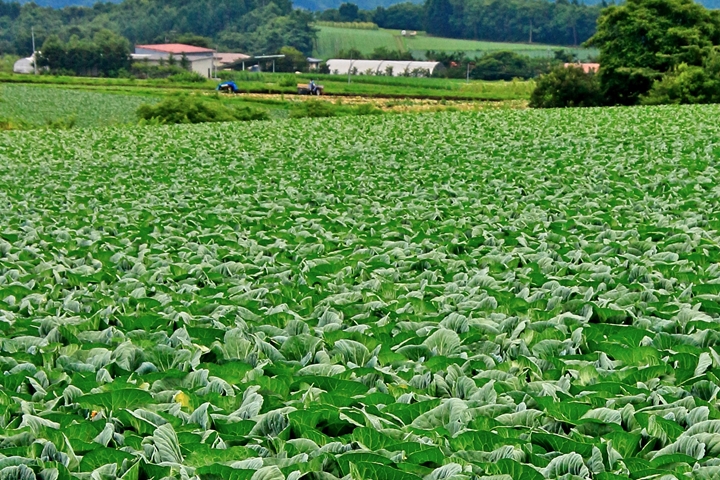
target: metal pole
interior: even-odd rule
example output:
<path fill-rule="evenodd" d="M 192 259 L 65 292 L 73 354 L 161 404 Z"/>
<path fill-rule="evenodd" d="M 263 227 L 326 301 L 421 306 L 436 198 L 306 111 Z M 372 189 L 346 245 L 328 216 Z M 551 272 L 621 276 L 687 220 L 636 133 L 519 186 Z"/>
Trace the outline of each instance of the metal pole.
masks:
<path fill-rule="evenodd" d="M 351 82 L 351 73 L 353 61 L 352 56 L 352 54 L 351 53 L 350 59 L 350 63 L 348 69 L 348 84 L 352 83 Z"/>
<path fill-rule="evenodd" d="M 272 60 L 273 68 L 273 73 L 275 73 L 275 59 Z"/>
<path fill-rule="evenodd" d="M 37 75 L 37 62 L 36 49 L 34 31 L 34 27 L 31 27 L 32 44 L 33 50 L 33 60 L 34 74 Z"/>
<path fill-rule="evenodd" d="M 470 62 L 468 62 L 467 65 L 466 82 L 467 83 L 469 83 L 470 65 Z"/>

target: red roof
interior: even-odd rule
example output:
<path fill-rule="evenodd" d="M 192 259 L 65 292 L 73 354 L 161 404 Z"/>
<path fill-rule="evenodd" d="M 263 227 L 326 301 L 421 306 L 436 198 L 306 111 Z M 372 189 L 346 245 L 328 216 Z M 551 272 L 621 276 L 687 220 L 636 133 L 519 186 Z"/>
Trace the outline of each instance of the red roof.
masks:
<path fill-rule="evenodd" d="M 212 53 L 214 50 L 206 48 L 189 45 L 173 43 L 173 44 L 140 45 L 136 45 L 136 48 L 143 49 L 152 50 L 166 53 L 177 54 L 208 53 Z"/>

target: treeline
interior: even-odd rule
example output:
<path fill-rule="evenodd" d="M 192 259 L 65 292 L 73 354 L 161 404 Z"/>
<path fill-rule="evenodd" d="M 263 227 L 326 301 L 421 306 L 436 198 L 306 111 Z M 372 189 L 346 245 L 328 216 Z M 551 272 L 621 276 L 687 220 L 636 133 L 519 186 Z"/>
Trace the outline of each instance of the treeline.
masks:
<path fill-rule="evenodd" d="M 173 42 L 184 35 L 190 34 L 209 38 L 214 47 L 224 50 L 248 52 L 256 54 L 274 53 L 284 46 L 293 46 L 308 56 L 312 51 L 315 33 L 311 26 L 312 14 L 293 9 L 290 0 L 177 0 L 171 2 L 161 0 L 126 0 L 119 4 L 97 3 L 90 8 L 80 7 L 67 7 L 62 9 L 42 8 L 32 3 L 24 4 L 0 2 L 0 52 L 28 56 L 32 51 L 31 30 L 34 26 L 37 45 L 42 45 L 50 36 L 55 36 L 63 42 L 92 39 L 100 30 L 109 30 L 127 39 L 132 44 Z"/>
<path fill-rule="evenodd" d="M 400 3 L 387 8 L 379 7 L 374 10 L 360 10 L 356 5 L 349 3 L 343 4 L 337 9 L 332 9 L 316 14 L 318 20 L 347 22 L 362 21 L 374 22 L 382 28 L 413 30 L 424 30 L 433 35 L 445 37 L 503 42 L 522 42 L 561 45 L 579 45 L 587 40 L 594 34 L 600 11 L 607 5 L 604 1 L 596 5 L 584 5 L 575 1 L 559 0 L 552 2 L 541 0 L 426 0 L 424 4 Z"/>
<path fill-rule="evenodd" d="M 66 42 L 55 36 L 50 37 L 42 44 L 41 53 L 37 59 L 38 66 L 47 68 L 54 73 L 70 75 L 115 77 L 124 72 L 129 72 L 131 68 L 130 45 L 127 39 L 107 29 L 102 29 L 94 34 L 92 38 L 79 39 L 76 35 Z"/>

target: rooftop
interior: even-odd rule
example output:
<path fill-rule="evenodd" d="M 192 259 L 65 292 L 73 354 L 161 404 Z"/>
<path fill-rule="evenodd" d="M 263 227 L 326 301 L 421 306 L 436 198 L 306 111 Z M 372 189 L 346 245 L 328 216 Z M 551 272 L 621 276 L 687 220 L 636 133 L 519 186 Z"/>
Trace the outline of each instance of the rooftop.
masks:
<path fill-rule="evenodd" d="M 174 43 L 169 44 L 143 45 L 136 45 L 136 49 L 144 49 L 173 54 L 180 54 L 209 53 L 213 53 L 214 50 L 206 48 L 189 45 Z"/>
<path fill-rule="evenodd" d="M 218 62 L 226 64 L 234 63 L 234 62 L 251 58 L 249 55 L 238 53 L 216 53 L 215 57 Z"/>

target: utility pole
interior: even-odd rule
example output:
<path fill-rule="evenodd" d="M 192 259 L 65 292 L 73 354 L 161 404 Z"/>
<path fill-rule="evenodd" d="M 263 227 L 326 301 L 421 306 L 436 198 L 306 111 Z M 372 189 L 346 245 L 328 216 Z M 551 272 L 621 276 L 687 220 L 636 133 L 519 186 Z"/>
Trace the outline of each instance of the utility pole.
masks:
<path fill-rule="evenodd" d="M 348 67 L 348 86 L 351 82 L 351 74 L 353 61 L 352 54 L 351 52 L 350 59 L 350 63 Z M 351 51 L 352 53 L 352 48 Z"/>
<path fill-rule="evenodd" d="M 32 54 L 33 60 L 34 74 L 37 75 L 37 60 L 36 49 L 34 31 L 34 27 L 35 26 L 31 27 L 32 44 L 33 52 L 33 56 Z"/>

